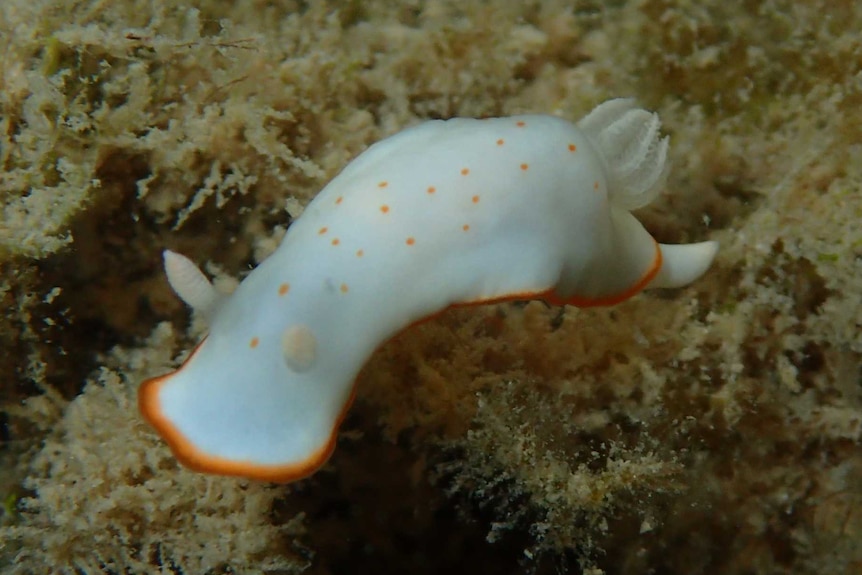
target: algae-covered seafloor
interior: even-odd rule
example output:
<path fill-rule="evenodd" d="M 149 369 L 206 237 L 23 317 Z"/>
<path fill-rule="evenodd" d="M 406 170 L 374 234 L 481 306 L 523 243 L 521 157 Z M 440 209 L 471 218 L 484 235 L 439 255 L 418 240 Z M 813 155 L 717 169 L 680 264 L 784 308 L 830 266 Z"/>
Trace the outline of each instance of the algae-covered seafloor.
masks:
<path fill-rule="evenodd" d="M 0 302 L 0 384 L 2 391 L 0 573 L 336 573 L 391 572 L 849 574 L 862 571 L 862 102 L 862 4 L 854 0 L 538 2 L 204 2 L 7 0 L 0 4 Z M 608 309 L 557 309 L 535 302 L 453 310 L 398 337 L 376 353 L 359 378 L 357 399 L 330 464 L 310 479 L 286 487 L 201 475 L 181 469 L 135 409 L 135 389 L 143 378 L 170 370 L 203 331 L 168 289 L 159 264 L 165 246 L 186 254 L 228 285 L 273 251 L 288 224 L 323 185 L 368 144 L 424 119 L 537 112 L 577 119 L 603 99 L 624 94 L 659 112 L 671 139 L 672 168 L 667 193 L 638 216 L 665 243 L 717 239 L 722 247 L 712 271 L 689 289 L 643 295 Z"/>

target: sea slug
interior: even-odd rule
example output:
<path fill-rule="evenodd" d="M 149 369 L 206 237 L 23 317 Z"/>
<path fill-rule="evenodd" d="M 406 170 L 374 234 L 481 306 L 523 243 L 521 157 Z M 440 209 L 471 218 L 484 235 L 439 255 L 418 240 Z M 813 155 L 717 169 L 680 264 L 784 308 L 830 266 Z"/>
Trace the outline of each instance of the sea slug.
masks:
<path fill-rule="evenodd" d="M 163 256 L 167 277 L 178 297 L 209 319 L 210 332 L 177 371 L 142 383 L 138 402 L 145 419 L 163 436 L 181 463 L 200 471 L 274 481 L 291 481 L 311 474 L 325 462 L 334 448 L 338 427 L 352 400 L 355 377 L 376 348 L 403 328 L 450 306 L 538 298 L 556 304 L 584 306 L 617 304 L 646 288 L 684 286 L 706 272 L 718 248 L 715 242 L 680 245 L 658 244 L 629 211 L 649 203 L 663 187 L 669 138 L 660 136 L 658 115 L 636 108 L 630 99 L 614 99 L 600 105 L 577 124 L 546 115 L 428 121 L 381 141 L 356 158 L 318 194 L 288 231 L 277 251 L 247 276 L 232 295 L 220 294 L 189 259 L 167 250 Z"/>

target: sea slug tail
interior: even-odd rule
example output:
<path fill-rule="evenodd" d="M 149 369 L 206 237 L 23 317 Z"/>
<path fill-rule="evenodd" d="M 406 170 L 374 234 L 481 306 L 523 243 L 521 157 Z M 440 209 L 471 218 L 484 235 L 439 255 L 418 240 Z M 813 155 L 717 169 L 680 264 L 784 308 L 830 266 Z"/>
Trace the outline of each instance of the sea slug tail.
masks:
<path fill-rule="evenodd" d="M 714 241 L 698 242 L 700 243 L 676 245 L 660 244 L 662 255 L 662 265 L 659 271 L 646 287 L 650 288 L 675 288 L 685 286 L 699 278 L 710 266 L 718 250 L 718 242 Z"/>

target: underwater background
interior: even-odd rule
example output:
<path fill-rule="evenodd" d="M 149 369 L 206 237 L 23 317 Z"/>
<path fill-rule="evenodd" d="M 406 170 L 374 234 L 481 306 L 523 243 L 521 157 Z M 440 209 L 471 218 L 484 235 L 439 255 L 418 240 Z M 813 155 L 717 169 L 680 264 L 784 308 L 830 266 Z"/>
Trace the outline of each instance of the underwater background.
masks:
<path fill-rule="evenodd" d="M 862 3 L 855 0 L 373 1 L 114 1 L 4 0 L 0 5 L 0 203 L 0 574 L 454 573 L 721 574 L 854 574 L 862 571 Z M 292 219 L 346 163 L 375 141 L 426 119 L 545 112 L 576 121 L 602 100 L 627 95 L 660 115 L 672 144 L 667 192 L 637 215 L 660 242 L 720 241 L 718 260 L 701 280 L 682 290 L 644 294 L 612 308 L 554 308 L 537 301 L 453 309 L 389 342 L 365 365 L 333 459 L 313 477 L 287 486 L 203 475 L 181 468 L 136 410 L 136 389 L 142 380 L 172 370 L 205 331 L 169 289 L 160 264 L 163 248 L 183 252 L 228 288 L 274 250 Z"/>

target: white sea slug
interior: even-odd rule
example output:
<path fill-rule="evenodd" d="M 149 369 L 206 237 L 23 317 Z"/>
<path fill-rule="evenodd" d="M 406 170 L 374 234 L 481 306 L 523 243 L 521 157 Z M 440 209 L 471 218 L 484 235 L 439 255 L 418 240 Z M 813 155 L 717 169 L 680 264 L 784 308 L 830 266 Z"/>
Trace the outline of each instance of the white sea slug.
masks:
<path fill-rule="evenodd" d="M 377 346 L 404 328 L 449 306 L 534 298 L 577 306 L 610 305 L 626 299 L 646 288 L 683 286 L 699 277 L 710 265 L 718 248 L 715 242 L 680 245 L 658 244 L 629 212 L 650 202 L 663 187 L 668 141 L 660 136 L 658 116 L 634 107 L 632 100 L 616 99 L 601 104 L 576 125 L 556 117 L 540 115 L 425 122 L 371 146 L 325 187 L 290 228 L 277 251 L 246 277 L 232 295 L 221 295 L 189 259 L 166 250 L 164 257 L 168 281 L 182 300 L 209 319 L 211 331 L 177 371 L 143 382 L 138 396 L 141 412 L 166 440 L 181 463 L 199 471 L 274 481 L 290 481 L 312 474 L 332 454 L 339 424 L 351 402 L 356 375 Z"/>

